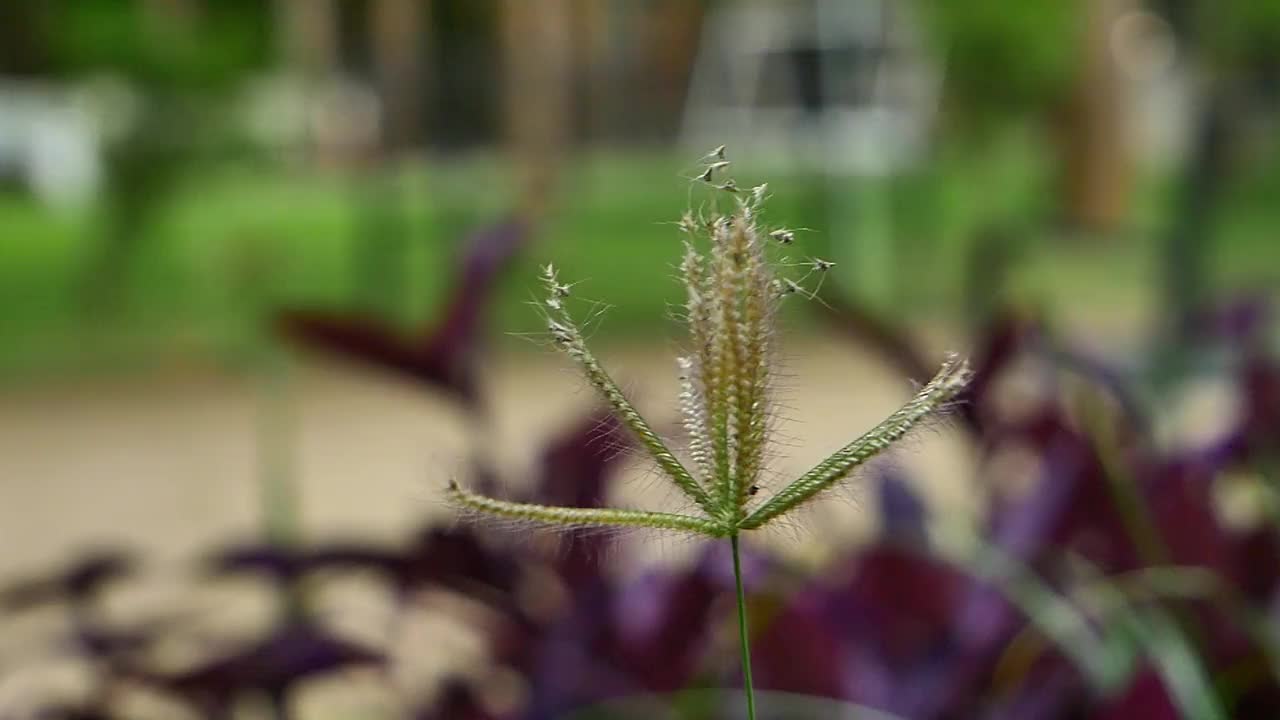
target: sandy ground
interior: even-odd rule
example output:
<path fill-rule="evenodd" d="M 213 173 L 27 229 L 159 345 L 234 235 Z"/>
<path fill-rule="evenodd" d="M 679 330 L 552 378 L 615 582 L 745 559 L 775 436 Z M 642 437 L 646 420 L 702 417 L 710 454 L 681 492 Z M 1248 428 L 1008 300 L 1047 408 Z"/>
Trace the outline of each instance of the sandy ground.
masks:
<path fill-rule="evenodd" d="M 593 406 L 590 392 L 556 356 L 527 353 L 500 357 L 485 373 L 494 420 L 487 437 L 475 437 L 461 415 L 429 391 L 350 366 L 312 361 L 296 362 L 283 391 L 289 398 L 283 415 L 264 398 L 263 384 L 254 378 L 208 371 L 3 391 L 0 405 L 0 578 L 41 569 L 90 544 L 113 541 L 132 546 L 161 561 L 188 557 L 213 543 L 252 535 L 261 524 L 260 480 L 265 468 L 280 460 L 299 495 L 298 520 L 306 538 L 357 535 L 391 539 L 420 525 L 423 517 L 441 513 L 439 488 L 462 468 L 472 445 L 496 458 L 508 477 L 520 478 L 535 461 L 539 446 Z M 815 340 L 789 345 L 782 391 L 783 439 L 773 466 L 783 475 L 795 474 L 874 423 L 910 393 L 910 385 L 838 341 Z M 677 419 L 669 408 L 677 386 L 670 348 L 630 347 L 605 348 L 601 355 L 657 424 L 675 427 Z M 971 505 L 963 449 L 946 429 L 922 436 L 898 461 L 922 469 L 931 503 L 948 508 Z M 654 483 L 623 483 L 624 494 L 635 495 Z"/>

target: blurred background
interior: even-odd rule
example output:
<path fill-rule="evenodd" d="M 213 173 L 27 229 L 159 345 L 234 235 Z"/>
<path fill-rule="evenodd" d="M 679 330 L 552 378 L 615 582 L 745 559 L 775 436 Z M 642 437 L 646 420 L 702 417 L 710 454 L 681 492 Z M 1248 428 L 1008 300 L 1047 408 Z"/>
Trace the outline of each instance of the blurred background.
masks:
<path fill-rule="evenodd" d="M 553 260 L 580 296 L 609 304 L 592 329 L 596 350 L 657 424 L 675 432 L 678 217 L 701 200 L 699 159 L 723 143 L 740 186 L 769 182 L 768 224 L 797 228 L 797 252 L 836 262 L 811 300 L 788 307 L 784 440 L 772 469 L 793 477 L 892 411 L 949 348 L 974 356 L 979 380 L 953 422 L 922 438 L 792 530 L 754 541 L 763 687 L 873 707 L 896 718 L 1263 717 L 1280 692 L 1280 618 L 1274 618 L 1280 385 L 1272 305 L 1280 288 L 1280 2 L 1188 0 L 651 0 L 52 0 L 0 8 L 0 717 L 559 717 L 616 697 L 736 686 L 722 555 L 689 540 L 559 539 L 454 524 L 439 491 L 452 476 L 502 495 L 573 504 L 668 502 L 640 463 L 617 459 L 594 397 L 538 339 L 537 266 Z M 733 704 L 709 698 L 637 710 L 616 706 L 585 717 L 710 717 Z M 1155 575 L 1165 584 L 1134 589 L 1114 578 Z M 786 718 L 836 713 L 795 703 Z"/>

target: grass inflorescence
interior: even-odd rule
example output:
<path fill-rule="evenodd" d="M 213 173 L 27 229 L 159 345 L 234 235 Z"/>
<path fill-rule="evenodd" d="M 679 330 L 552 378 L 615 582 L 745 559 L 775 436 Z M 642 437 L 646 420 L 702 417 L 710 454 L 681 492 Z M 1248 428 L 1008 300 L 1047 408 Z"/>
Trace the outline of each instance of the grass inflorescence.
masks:
<path fill-rule="evenodd" d="M 797 240 L 793 229 L 762 226 L 761 212 L 769 194 L 766 184 L 744 189 L 723 173 L 729 164 L 722 146 L 702 159 L 702 168 L 693 181 L 711 187 L 714 201 L 697 212 L 687 211 L 677 224 L 685 238 L 680 273 L 686 292 L 682 315 L 688 331 L 687 352 L 678 359 L 681 387 L 679 405 L 688 442 L 687 466 L 645 420 L 587 347 L 582 330 L 567 308 L 572 289 L 550 264 L 542 270 L 546 297 L 540 302 L 551 342 L 571 358 L 659 470 L 697 509 L 686 514 L 610 508 L 571 508 L 502 501 L 471 492 L 452 481 L 447 492 L 458 507 L 477 513 L 565 528 L 619 527 L 661 529 L 730 539 L 736 560 L 739 535 L 782 518 L 848 478 L 859 467 L 886 450 L 920 424 L 942 411 L 964 387 L 970 374 L 966 362 L 954 356 L 899 410 L 773 494 L 760 492 L 770 434 L 779 306 L 791 296 L 816 297 L 804 284 L 813 274 L 824 275 L 834 264 L 816 257 L 797 263 L 786 256 Z M 747 652 L 745 608 L 738 590 L 749 716 L 754 717 Z M 798 267 L 807 270 L 799 279 L 785 273 Z"/>

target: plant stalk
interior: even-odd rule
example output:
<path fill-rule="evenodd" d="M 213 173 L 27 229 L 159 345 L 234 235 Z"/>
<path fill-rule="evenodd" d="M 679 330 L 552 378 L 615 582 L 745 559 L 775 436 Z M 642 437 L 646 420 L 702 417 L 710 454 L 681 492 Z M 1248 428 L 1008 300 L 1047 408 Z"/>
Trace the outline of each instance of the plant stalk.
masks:
<path fill-rule="evenodd" d="M 741 662 L 743 675 L 744 691 L 746 698 L 748 720 L 755 720 L 756 716 L 751 664 L 745 595 L 743 586 L 738 534 L 730 535 L 734 568 L 741 653 Z"/>

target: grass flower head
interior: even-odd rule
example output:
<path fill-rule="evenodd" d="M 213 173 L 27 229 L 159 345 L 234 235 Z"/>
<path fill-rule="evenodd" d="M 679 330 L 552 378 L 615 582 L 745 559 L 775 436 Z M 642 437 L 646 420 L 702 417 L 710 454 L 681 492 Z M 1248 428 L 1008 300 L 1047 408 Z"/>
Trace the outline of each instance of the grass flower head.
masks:
<path fill-rule="evenodd" d="M 546 296 L 542 304 L 551 341 L 578 364 L 587 382 L 594 387 L 660 471 L 696 508 L 692 513 L 670 513 L 628 509 L 559 507 L 502 501 L 470 492 L 454 482 L 449 485 L 449 497 L 459 507 L 478 513 L 560 527 L 642 527 L 733 538 L 783 517 L 849 477 L 855 469 L 886 450 L 922 422 L 941 411 L 964 387 L 969 373 L 966 362 L 950 356 L 932 379 L 891 416 L 770 496 L 759 492 L 769 436 L 778 308 L 791 295 L 814 295 L 802 285 L 809 276 L 827 273 L 834 264 L 816 257 L 801 265 L 809 270 L 802 278 L 787 277 L 782 271 L 794 266 L 777 255 L 795 242 L 794 230 L 762 227 L 759 215 L 767 198 L 766 184 L 745 190 L 719 175 L 727 165 L 722 147 L 707 156 L 695 181 L 708 185 L 731 202 L 730 212 L 686 213 L 678 225 L 684 237 L 684 256 L 679 268 L 685 288 L 684 318 L 688 328 L 688 352 L 678 359 L 681 387 L 679 403 L 688 443 L 684 462 L 641 415 L 587 347 L 581 327 L 569 313 L 566 302 L 572 291 L 551 264 L 542 270 Z"/>
<path fill-rule="evenodd" d="M 729 539 L 733 553 L 743 677 L 748 719 L 755 720 L 746 607 L 740 564 L 739 537 L 743 531 L 756 530 L 792 512 L 848 478 L 855 469 L 885 451 L 923 421 L 941 411 L 964 387 L 970 374 L 966 362 L 950 356 L 936 375 L 896 412 L 769 496 L 759 491 L 769 437 L 772 380 L 777 339 L 776 324 L 780 303 L 793 295 L 817 296 L 802 285 L 810 276 L 826 274 L 834 264 L 816 257 L 803 264 L 809 271 L 801 278 L 786 277 L 780 270 L 796 267 L 775 255 L 796 242 L 793 229 L 761 227 L 759 215 L 769 190 L 764 184 L 745 190 L 722 174 L 729 164 L 722 145 L 706 156 L 695 180 L 728 197 L 730 212 L 686 213 L 678 224 L 684 235 L 684 253 L 680 269 L 686 293 L 684 313 L 688 331 L 688 352 L 678 360 L 681 385 L 679 404 L 689 442 L 686 465 L 641 415 L 587 347 L 581 329 L 565 306 L 573 288 L 562 282 L 554 265 L 543 268 L 546 297 L 541 303 L 552 342 L 580 366 L 581 371 L 664 476 L 693 504 L 695 512 L 675 513 L 628 509 L 563 507 L 505 501 L 480 495 L 451 482 L 447 492 L 456 505 L 472 512 L 560 527 L 633 527 L 670 530 Z"/>

